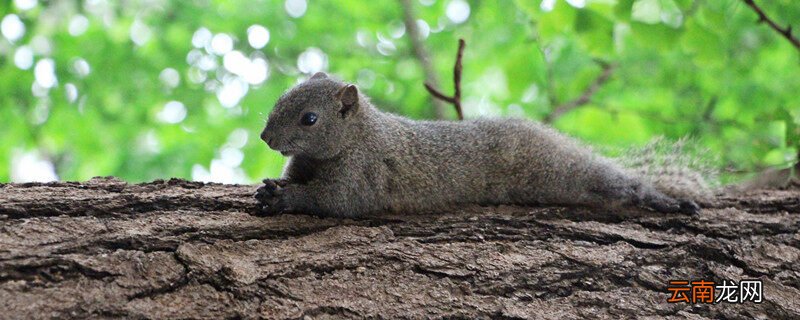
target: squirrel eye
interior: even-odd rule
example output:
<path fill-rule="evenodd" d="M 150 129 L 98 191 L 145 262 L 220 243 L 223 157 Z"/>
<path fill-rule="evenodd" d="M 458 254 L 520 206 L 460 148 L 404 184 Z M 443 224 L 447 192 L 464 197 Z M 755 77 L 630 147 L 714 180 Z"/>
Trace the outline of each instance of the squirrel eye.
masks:
<path fill-rule="evenodd" d="M 316 122 L 318 118 L 317 114 L 316 114 L 312 112 L 308 112 L 303 115 L 301 119 L 301 124 L 306 126 L 310 126 L 316 123 Z"/>

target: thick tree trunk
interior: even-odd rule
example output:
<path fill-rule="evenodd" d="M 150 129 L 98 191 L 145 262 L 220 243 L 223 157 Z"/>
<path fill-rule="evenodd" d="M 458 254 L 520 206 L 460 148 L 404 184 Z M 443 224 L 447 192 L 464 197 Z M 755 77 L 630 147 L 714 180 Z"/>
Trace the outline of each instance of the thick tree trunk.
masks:
<path fill-rule="evenodd" d="M 739 196 L 720 197 L 698 216 L 668 215 L 638 211 L 612 213 L 580 208 L 470 207 L 438 215 L 391 215 L 353 220 L 291 215 L 259 218 L 250 216 L 255 186 L 205 184 L 175 180 L 130 185 L 114 179 L 95 179 L 86 183 L 0 184 L 0 318 L 236 318 L 373 317 L 551 318 L 556 319 L 638 317 L 648 315 L 694 318 L 800 318 L 800 190 L 750 192 Z M 702 280 L 711 281 L 757 279 L 763 282 L 763 302 L 705 304 L 667 303 L 669 280 Z"/>

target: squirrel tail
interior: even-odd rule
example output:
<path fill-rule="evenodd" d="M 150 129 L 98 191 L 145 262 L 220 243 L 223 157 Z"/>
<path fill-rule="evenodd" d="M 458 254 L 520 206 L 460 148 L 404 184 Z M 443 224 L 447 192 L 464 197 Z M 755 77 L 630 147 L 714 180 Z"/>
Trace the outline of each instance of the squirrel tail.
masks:
<path fill-rule="evenodd" d="M 675 142 L 671 142 L 660 136 L 643 147 L 626 150 L 619 160 L 624 167 L 632 174 L 641 178 L 650 183 L 658 190 L 665 194 L 678 199 L 687 199 L 699 202 L 709 202 L 714 194 L 718 174 L 708 160 L 703 158 L 695 146 L 690 146 L 686 138 L 682 138 Z"/>

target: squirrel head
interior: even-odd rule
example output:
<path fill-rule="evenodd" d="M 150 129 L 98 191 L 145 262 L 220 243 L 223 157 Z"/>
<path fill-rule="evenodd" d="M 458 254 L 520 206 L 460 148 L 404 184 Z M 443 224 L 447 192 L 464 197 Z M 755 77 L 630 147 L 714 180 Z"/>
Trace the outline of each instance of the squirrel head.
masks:
<path fill-rule="evenodd" d="M 329 77 L 325 73 L 319 72 L 306 81 L 296 86 L 279 98 L 268 118 L 266 126 L 262 132 L 261 139 L 266 142 L 271 149 L 281 152 L 284 156 L 305 156 L 317 159 L 326 159 L 334 157 L 339 154 L 346 145 L 344 142 L 354 137 L 348 136 L 349 129 L 363 111 L 361 106 L 364 102 L 355 85 L 344 83 Z"/>

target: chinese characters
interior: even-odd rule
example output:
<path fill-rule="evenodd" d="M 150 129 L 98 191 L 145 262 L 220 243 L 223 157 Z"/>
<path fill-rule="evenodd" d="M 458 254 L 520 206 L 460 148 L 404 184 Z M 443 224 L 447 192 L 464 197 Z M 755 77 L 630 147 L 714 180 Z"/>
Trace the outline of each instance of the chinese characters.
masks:
<path fill-rule="evenodd" d="M 673 303 L 704 303 L 708 304 L 717 303 L 743 303 L 748 302 L 761 303 L 763 300 L 763 286 L 761 280 L 743 280 L 738 283 L 734 281 L 723 280 L 721 284 L 715 286 L 714 282 L 702 280 L 694 281 L 676 280 L 669 282 L 668 292 L 672 295 L 666 302 Z"/>

